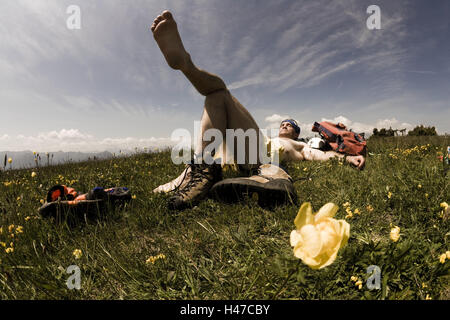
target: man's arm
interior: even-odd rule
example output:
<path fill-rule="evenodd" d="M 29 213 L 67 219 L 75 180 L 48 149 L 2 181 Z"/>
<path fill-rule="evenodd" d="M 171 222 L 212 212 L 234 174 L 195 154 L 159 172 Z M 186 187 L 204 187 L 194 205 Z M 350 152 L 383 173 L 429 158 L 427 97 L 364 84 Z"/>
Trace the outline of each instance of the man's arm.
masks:
<path fill-rule="evenodd" d="M 345 161 L 356 167 L 358 169 L 362 170 L 365 165 L 365 158 L 362 156 L 346 156 L 340 153 L 333 151 L 324 151 L 317 149 L 311 148 L 306 145 L 302 150 L 303 156 L 305 160 L 316 161 L 325 161 L 336 157 L 340 159 L 345 158 Z"/>
<path fill-rule="evenodd" d="M 284 149 L 283 156 L 285 160 L 298 161 L 304 160 L 313 161 L 326 161 L 332 158 L 336 157 L 340 159 L 344 158 L 343 154 L 332 151 L 324 151 L 316 149 L 309 147 L 306 143 L 300 142 L 295 141 L 290 139 L 280 139 L 280 142 Z M 347 162 L 359 169 L 363 169 L 365 165 L 365 158 L 362 156 L 345 156 L 346 163 Z"/>

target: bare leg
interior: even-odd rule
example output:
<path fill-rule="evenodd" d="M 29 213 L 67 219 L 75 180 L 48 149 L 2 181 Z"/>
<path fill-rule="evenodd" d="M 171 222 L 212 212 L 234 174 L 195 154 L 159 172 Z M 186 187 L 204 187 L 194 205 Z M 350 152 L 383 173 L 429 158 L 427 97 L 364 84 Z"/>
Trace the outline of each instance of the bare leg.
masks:
<path fill-rule="evenodd" d="M 226 89 L 225 83 L 217 76 L 200 69 L 195 66 L 192 61 L 190 56 L 185 49 L 179 34 L 176 23 L 169 11 L 165 11 L 155 19 L 151 27 L 155 39 L 166 60 L 171 68 L 182 71 L 183 73 L 197 90 L 201 94 L 205 96 L 216 91 Z"/>
<path fill-rule="evenodd" d="M 258 146 L 259 140 L 259 128 L 256 122 L 249 112 L 242 105 L 235 97 L 230 94 L 228 90 L 221 90 L 206 96 L 203 114 L 201 121 L 201 138 L 208 129 L 219 129 L 224 139 L 224 147 L 226 147 L 226 129 L 242 129 L 244 132 L 250 129 L 254 131 L 257 145 L 250 145 L 250 141 L 245 141 L 245 150 L 243 150 L 245 156 L 245 164 L 249 164 L 251 159 L 249 158 L 250 150 L 255 150 L 257 157 L 259 150 Z M 224 148 L 221 155 L 224 163 L 229 163 L 227 157 L 230 156 L 235 159 L 237 159 L 238 140 L 234 140 L 234 154 L 227 154 Z M 211 141 L 203 141 L 199 146 L 202 149 L 197 149 L 196 152 L 198 154 L 202 152 Z M 248 169 L 253 168 L 250 165 Z M 252 164 L 256 165 L 259 163 L 254 163 Z"/>
<path fill-rule="evenodd" d="M 259 128 L 256 122 L 248 111 L 241 105 L 239 101 L 226 90 L 221 90 L 206 96 L 204 108 L 200 126 L 201 131 L 200 133 L 203 138 L 203 133 L 210 129 L 217 129 L 221 131 L 223 137 L 226 137 L 226 129 L 242 129 L 246 131 L 253 128 L 259 134 Z M 188 167 L 178 177 L 164 185 L 162 185 L 155 189 L 154 192 L 168 192 L 173 190 L 179 186 L 189 169 Z M 204 149 L 211 142 L 202 140 L 197 149 L 195 154 L 202 154 Z M 242 166 L 248 170 L 259 166 L 259 158 L 258 157 L 258 163 Z M 251 147 L 246 140 L 245 149 L 245 154 L 248 155 Z M 226 156 L 226 152 L 224 149 L 221 156 L 224 163 L 227 161 Z M 236 154 L 232 155 L 236 160 Z M 250 159 L 246 158 L 247 163 Z"/>

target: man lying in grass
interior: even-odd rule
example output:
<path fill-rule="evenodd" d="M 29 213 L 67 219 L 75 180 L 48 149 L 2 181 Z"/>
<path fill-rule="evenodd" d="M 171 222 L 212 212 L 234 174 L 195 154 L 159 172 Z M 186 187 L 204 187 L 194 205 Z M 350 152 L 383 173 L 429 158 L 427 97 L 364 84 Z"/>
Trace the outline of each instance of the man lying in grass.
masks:
<path fill-rule="evenodd" d="M 155 189 L 154 192 L 175 192 L 169 200 L 169 209 L 177 210 L 192 206 L 205 197 L 211 192 L 217 198 L 223 200 L 240 200 L 243 193 L 258 193 L 261 205 L 271 205 L 290 200 L 295 202 L 296 196 L 290 176 L 280 167 L 267 164 L 261 165 L 259 159 L 254 163 L 249 162 L 249 155 L 250 141 L 245 141 L 245 160 L 243 164 L 239 164 L 239 168 L 244 171 L 250 171 L 256 168 L 260 169 L 258 175 L 247 178 L 228 179 L 221 181 L 221 168 L 220 164 L 192 163 L 188 164 L 182 174 L 172 181 Z M 201 120 L 200 133 L 202 140 L 195 151 L 195 155 L 203 156 L 203 152 L 210 142 L 203 139 L 203 133 L 211 129 L 218 129 L 224 138 L 228 129 L 241 129 L 245 131 L 252 129 L 260 133 L 259 127 L 252 116 L 227 89 L 225 84 L 221 78 L 196 67 L 184 47 L 178 31 L 176 23 L 170 11 L 165 11 L 154 20 L 151 28 L 154 38 L 170 67 L 183 73 L 200 94 L 206 97 Z M 322 161 L 337 157 L 342 159 L 345 155 L 330 151 L 326 152 L 311 148 L 303 142 L 297 141 L 300 129 L 295 121 L 289 119 L 282 122 L 279 129 L 279 135 L 276 142 L 283 150 L 283 161 L 300 161 L 305 160 Z M 364 156 L 346 156 L 345 160 L 359 169 L 364 168 L 365 160 Z M 222 157 L 223 163 L 229 163 Z M 257 143 L 259 147 L 259 134 Z"/>

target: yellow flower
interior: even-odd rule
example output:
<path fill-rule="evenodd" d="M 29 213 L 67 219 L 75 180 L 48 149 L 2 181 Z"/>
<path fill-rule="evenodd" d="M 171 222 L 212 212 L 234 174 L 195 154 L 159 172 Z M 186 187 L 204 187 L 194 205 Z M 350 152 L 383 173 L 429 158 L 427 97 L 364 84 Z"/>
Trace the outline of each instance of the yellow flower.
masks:
<path fill-rule="evenodd" d="M 31 218 L 32 217 L 28 216 L 24 218 L 25 221 L 29 221 Z"/>
<path fill-rule="evenodd" d="M 344 203 L 343 206 L 345 207 L 349 207 L 350 205 L 350 203 L 348 201 Z"/>
<path fill-rule="evenodd" d="M 0 228 L 0 234 L 4 233 L 3 232 L 3 228 L 1 226 Z"/>
<path fill-rule="evenodd" d="M 432 300 L 431 296 L 428 294 L 427 294 L 425 299 L 428 300 Z"/>
<path fill-rule="evenodd" d="M 0 246 L 6 247 L 6 243 L 4 242 L 0 242 Z"/>
<path fill-rule="evenodd" d="M 11 164 L 13 160 L 11 159 L 13 158 L 9 158 L 8 161 L 9 164 Z"/>
<path fill-rule="evenodd" d="M 360 212 L 358 208 L 354 210 L 354 213 L 360 215 Z"/>
<path fill-rule="evenodd" d="M 300 259 L 312 269 L 321 269 L 333 263 L 337 256 L 338 251 L 341 247 L 345 246 L 348 240 L 350 232 L 350 226 L 346 221 L 332 219 L 339 207 L 332 203 L 327 203 L 313 216 L 311 203 L 307 202 L 302 204 L 294 221 L 296 229 L 291 232 L 290 237 L 290 243 L 293 248 L 294 255 Z"/>
<path fill-rule="evenodd" d="M 137 198 L 136 195 L 132 195 L 132 199 L 135 200 Z"/>
<path fill-rule="evenodd" d="M 426 283 L 422 283 L 422 288 L 427 288 L 428 287 Z"/>
<path fill-rule="evenodd" d="M 31 174 L 32 179 L 33 178 L 37 176 L 37 173 L 33 171 Z"/>
<path fill-rule="evenodd" d="M 75 259 L 80 259 L 82 256 L 82 251 L 79 249 L 75 249 L 73 252 L 73 257 L 74 255 Z"/>
<path fill-rule="evenodd" d="M 351 281 L 355 282 L 359 279 L 355 276 L 352 276 L 350 279 Z"/>
<path fill-rule="evenodd" d="M 14 248 L 10 247 L 8 248 L 7 249 L 6 247 L 5 252 L 9 254 L 10 253 L 14 252 Z"/>
<path fill-rule="evenodd" d="M 12 233 L 15 227 L 14 224 L 11 224 L 8 228 L 8 232 L 11 233 Z"/>
<path fill-rule="evenodd" d="M 162 259 L 166 259 L 166 256 L 163 254 L 159 254 L 156 256 L 151 256 L 146 260 L 146 264 L 154 264 L 157 260 Z"/>
<path fill-rule="evenodd" d="M 450 259 L 450 251 L 446 251 L 446 258 L 449 259 Z"/>
<path fill-rule="evenodd" d="M 367 211 L 371 212 L 375 209 L 370 205 L 369 205 L 366 207 Z"/>
<path fill-rule="evenodd" d="M 441 202 L 443 203 L 440 203 L 440 207 L 444 209 L 444 210 L 448 210 L 446 209 L 450 206 L 445 202 Z"/>
<path fill-rule="evenodd" d="M 44 200 L 42 199 L 40 199 L 40 203 L 43 204 L 44 204 Z"/>
<path fill-rule="evenodd" d="M 349 218 L 353 217 L 353 214 L 349 207 L 346 207 L 346 211 L 347 215 L 345 217 L 346 219 Z"/>
<path fill-rule="evenodd" d="M 392 196 L 392 194 L 389 190 L 387 197 L 390 199 Z"/>
<path fill-rule="evenodd" d="M 23 227 L 22 226 L 18 226 L 16 229 L 16 234 L 23 233 Z"/>
<path fill-rule="evenodd" d="M 447 255 L 448 254 L 444 253 L 440 255 L 439 259 L 440 263 L 443 263 L 441 264 L 445 263 L 447 256 Z"/>
<path fill-rule="evenodd" d="M 395 226 L 395 227 L 391 229 L 390 234 L 390 238 L 393 242 L 397 242 L 399 240 L 400 234 L 400 228 L 397 226 Z"/>
<path fill-rule="evenodd" d="M 420 184 L 418 184 L 418 188 L 421 189 L 422 187 L 422 185 Z"/>

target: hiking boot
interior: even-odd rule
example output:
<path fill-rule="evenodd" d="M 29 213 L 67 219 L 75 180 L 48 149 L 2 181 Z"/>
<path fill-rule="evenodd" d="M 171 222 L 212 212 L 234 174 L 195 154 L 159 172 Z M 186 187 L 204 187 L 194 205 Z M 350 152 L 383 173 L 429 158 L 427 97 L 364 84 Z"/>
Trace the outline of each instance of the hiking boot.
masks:
<path fill-rule="evenodd" d="M 273 165 L 268 164 L 260 166 L 258 175 L 248 177 L 225 179 L 215 184 L 211 189 L 210 193 L 215 199 L 227 203 L 240 202 L 252 197 L 255 192 L 258 197 L 258 204 L 264 208 L 271 208 L 280 205 L 291 203 L 297 204 L 297 195 L 295 191 L 291 177 L 282 169 Z"/>
<path fill-rule="evenodd" d="M 182 210 L 196 205 L 201 200 L 207 197 L 209 190 L 217 181 L 221 180 L 222 175 L 221 172 L 221 166 L 218 164 L 207 165 L 209 164 L 188 164 L 189 168 L 185 169 L 185 176 L 178 189 L 173 196 L 169 198 L 168 206 L 169 210 Z"/>
<path fill-rule="evenodd" d="M 191 170 L 191 166 L 190 165 L 186 165 L 185 169 L 183 171 L 178 177 L 171 181 L 165 184 L 159 186 L 153 190 L 153 193 L 167 193 L 175 191 L 178 189 L 180 189 L 187 183 L 187 179 L 186 178 L 188 174 Z"/>

